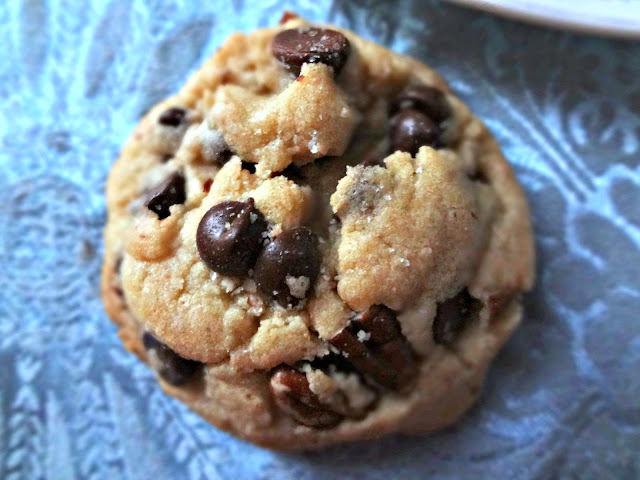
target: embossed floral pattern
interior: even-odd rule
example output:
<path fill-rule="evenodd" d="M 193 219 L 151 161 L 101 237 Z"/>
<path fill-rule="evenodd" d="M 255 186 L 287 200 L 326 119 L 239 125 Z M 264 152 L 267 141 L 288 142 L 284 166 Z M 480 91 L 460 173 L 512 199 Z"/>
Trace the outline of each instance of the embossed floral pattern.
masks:
<path fill-rule="evenodd" d="M 154 0 L 13 0 L 0 3 L 0 220 L 0 477 L 6 479 L 299 478 L 488 478 L 638 478 L 640 474 L 640 318 L 640 44 L 565 34 L 499 19 L 432 0 L 385 2 L 371 0 L 291 1 L 286 6 L 311 19 L 338 23 L 374 40 L 430 63 L 448 79 L 457 93 L 494 131 L 530 197 L 538 244 L 538 287 L 527 299 L 525 322 L 493 366 L 482 400 L 456 427 L 426 439 L 390 438 L 370 444 L 339 447 L 319 454 L 285 455 L 264 451 L 213 429 L 179 403 L 161 393 L 149 370 L 123 349 L 102 309 L 98 286 L 101 257 L 101 230 L 105 220 L 103 191 L 106 175 L 119 149 L 141 115 L 158 100 L 172 93 L 230 32 L 275 24 L 282 13 L 281 2 Z"/>

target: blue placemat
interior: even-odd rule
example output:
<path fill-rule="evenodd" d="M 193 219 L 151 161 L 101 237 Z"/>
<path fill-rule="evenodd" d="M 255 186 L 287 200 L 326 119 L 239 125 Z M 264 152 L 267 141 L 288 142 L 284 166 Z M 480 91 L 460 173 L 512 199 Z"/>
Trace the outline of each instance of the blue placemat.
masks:
<path fill-rule="evenodd" d="M 500 19 L 434 1 L 279 1 L 99 0 L 5 0 L 0 3 L 0 425 L 0 479 L 224 479 L 427 478 L 450 479 L 640 478 L 640 54 L 640 45 L 560 33 Z M 230 32 L 275 24 L 286 7 L 311 19 L 335 22 L 369 38 L 430 63 L 450 81 L 455 91 L 492 128 L 525 186 L 532 205 L 539 257 L 537 289 L 528 297 L 525 323 L 497 360 L 480 403 L 454 428 L 428 438 L 394 438 L 312 454 L 290 455 L 267 452 L 215 430 L 159 390 L 149 370 L 124 351 L 102 308 L 98 287 L 105 211 L 103 192 L 106 175 L 121 146 L 144 110 L 176 89 Z"/>

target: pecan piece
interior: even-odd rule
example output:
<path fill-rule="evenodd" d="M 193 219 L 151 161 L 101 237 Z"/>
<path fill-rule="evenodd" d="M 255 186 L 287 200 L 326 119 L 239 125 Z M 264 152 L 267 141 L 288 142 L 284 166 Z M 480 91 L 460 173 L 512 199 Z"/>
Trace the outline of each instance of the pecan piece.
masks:
<path fill-rule="evenodd" d="M 416 358 L 413 350 L 403 335 L 395 314 L 392 310 L 383 305 L 374 305 L 363 313 L 329 341 L 335 347 L 340 350 L 347 359 L 361 374 L 378 388 L 396 390 L 407 384 L 414 376 L 416 372 Z"/>
<path fill-rule="evenodd" d="M 282 365 L 275 370 L 270 381 L 270 389 L 274 399 L 279 408 L 300 424 L 315 428 L 330 428 L 336 425 L 342 420 L 343 416 L 333 411 L 327 406 L 321 403 L 316 395 L 311 390 L 306 375 L 286 365 Z"/>

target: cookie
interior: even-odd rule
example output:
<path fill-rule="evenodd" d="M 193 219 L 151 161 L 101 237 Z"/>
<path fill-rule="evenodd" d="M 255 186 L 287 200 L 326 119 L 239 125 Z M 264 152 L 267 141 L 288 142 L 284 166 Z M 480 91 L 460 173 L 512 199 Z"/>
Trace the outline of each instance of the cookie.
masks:
<path fill-rule="evenodd" d="M 311 24 L 293 15 L 286 15 L 279 27 L 232 35 L 175 96 L 162 102 L 145 115 L 124 148 L 109 177 L 102 290 L 107 313 L 118 324 L 123 344 L 156 372 L 160 386 L 217 427 L 262 446 L 285 450 L 312 449 L 347 441 L 374 438 L 389 433 L 422 434 L 452 424 L 477 399 L 489 364 L 521 319 L 521 296 L 533 283 L 534 248 L 527 200 L 488 129 L 475 118 L 434 71 L 413 59 L 392 52 L 337 27 Z"/>

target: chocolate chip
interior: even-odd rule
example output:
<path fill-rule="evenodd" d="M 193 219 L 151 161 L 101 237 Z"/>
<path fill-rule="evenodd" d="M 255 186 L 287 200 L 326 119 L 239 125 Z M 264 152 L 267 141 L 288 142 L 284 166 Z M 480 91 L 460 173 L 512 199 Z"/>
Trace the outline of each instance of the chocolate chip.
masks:
<path fill-rule="evenodd" d="M 273 56 L 282 63 L 296 75 L 299 74 L 301 66 L 305 63 L 323 63 L 333 68 L 336 75 L 340 72 L 347 60 L 350 50 L 350 44 L 348 40 L 342 33 L 332 30 L 313 27 L 306 27 L 281 31 L 274 38 L 271 45 Z"/>
<path fill-rule="evenodd" d="M 434 122 L 439 124 L 448 119 L 451 114 L 450 108 L 443 92 L 436 88 L 424 85 L 410 85 L 405 88 L 391 104 L 390 113 L 392 116 L 401 110 L 410 109 L 416 110 L 428 116 Z"/>
<path fill-rule="evenodd" d="M 119 255 L 116 259 L 114 263 L 114 271 L 116 275 L 119 275 L 120 273 L 123 261 L 123 256 L 121 255 Z"/>
<path fill-rule="evenodd" d="M 395 313 L 387 307 L 382 305 L 374 305 L 335 336 L 328 341 L 347 356 L 347 360 L 368 380 L 378 388 L 396 390 L 404 386 L 414 377 L 416 372 L 415 355 L 411 347 L 403 335 Z"/>
<path fill-rule="evenodd" d="M 121 286 L 121 281 L 120 277 L 123 260 L 122 254 L 119 254 L 114 263 L 114 274 L 116 278 L 114 280 L 113 290 L 116 294 L 120 298 L 124 299 L 124 292 Z"/>
<path fill-rule="evenodd" d="M 432 329 L 433 337 L 436 344 L 447 345 L 454 343 L 467 326 L 476 319 L 481 306 L 481 302 L 470 295 L 467 289 L 464 289 L 455 296 L 444 301 L 438 304 L 437 310 Z"/>
<path fill-rule="evenodd" d="M 181 172 L 175 172 L 162 183 L 150 194 L 146 203 L 147 208 L 157 214 L 160 220 L 162 220 L 170 216 L 169 207 L 176 204 L 182 204 L 186 201 L 185 183 L 185 179 Z"/>
<path fill-rule="evenodd" d="M 225 145 L 225 147 L 218 152 L 214 152 L 208 156 L 208 161 L 213 164 L 217 166 L 221 167 L 227 163 L 235 153 Z M 245 162 L 242 162 L 244 168 Z M 254 169 L 255 172 L 255 166 Z"/>
<path fill-rule="evenodd" d="M 228 162 L 234 154 L 232 150 L 225 140 L 221 132 L 217 130 L 206 130 L 202 140 L 202 156 L 204 161 L 218 166 L 222 166 Z"/>
<path fill-rule="evenodd" d="M 383 160 L 381 159 L 372 158 L 368 158 L 359 164 L 366 168 L 367 167 L 372 167 L 379 166 L 384 168 L 385 164 Z"/>
<path fill-rule="evenodd" d="M 158 360 L 157 364 L 152 365 L 163 379 L 174 386 L 179 386 L 185 384 L 193 375 L 201 364 L 195 361 L 183 358 L 170 348 L 148 332 L 145 332 L 142 339 L 145 349 L 149 352 L 153 351 Z"/>
<path fill-rule="evenodd" d="M 267 230 L 268 225 L 263 215 L 254 205 L 254 201 L 251 197 L 247 202 L 227 201 L 216 205 L 209 209 L 200 222 L 196 235 L 196 245 L 201 258 L 210 269 L 221 274 L 233 276 L 245 276 L 253 266 L 261 248 L 263 240 L 263 235 Z"/>
<path fill-rule="evenodd" d="M 306 227 L 297 227 L 281 233 L 264 249 L 258 258 L 255 268 L 255 280 L 260 290 L 268 297 L 285 307 L 297 305 L 299 301 L 305 298 L 311 290 L 320 269 L 320 258 L 317 247 L 318 241 L 316 234 Z"/>
<path fill-rule="evenodd" d="M 414 157 L 421 146 L 429 146 L 436 148 L 441 147 L 441 129 L 426 115 L 416 110 L 410 109 L 400 111 L 391 121 L 390 129 L 391 152 L 400 151 L 408 152 Z"/>
<path fill-rule="evenodd" d="M 212 178 L 208 178 L 203 184 L 203 193 L 209 193 L 210 190 L 213 183 L 213 179 Z"/>
<path fill-rule="evenodd" d="M 321 403 L 317 396 L 311 390 L 306 375 L 284 364 L 275 370 L 270 380 L 270 389 L 277 406 L 298 423 L 314 428 L 330 428 L 338 424 L 344 418 L 339 414 L 333 411 L 327 406 Z"/>
<path fill-rule="evenodd" d="M 162 125 L 173 127 L 178 127 L 182 123 L 186 116 L 187 112 L 184 108 L 176 107 L 172 107 L 165 111 L 159 116 L 158 121 Z"/>
<path fill-rule="evenodd" d="M 483 171 L 479 169 L 476 169 L 473 173 L 468 175 L 468 178 L 472 181 L 484 184 L 488 184 L 489 180 Z"/>
<path fill-rule="evenodd" d="M 384 161 L 385 155 L 376 149 L 373 149 L 365 154 L 359 164 L 365 167 L 370 167 L 379 166 L 386 169 L 386 165 Z"/>
<path fill-rule="evenodd" d="M 291 164 L 284 169 L 284 170 L 277 172 L 272 173 L 271 176 L 272 177 L 282 176 L 295 183 L 300 184 L 304 182 L 305 178 L 300 168 L 295 165 Z"/>
<path fill-rule="evenodd" d="M 251 173 L 251 174 L 255 174 L 256 168 L 256 164 L 254 163 L 242 161 L 241 164 L 241 168 Z"/>

